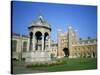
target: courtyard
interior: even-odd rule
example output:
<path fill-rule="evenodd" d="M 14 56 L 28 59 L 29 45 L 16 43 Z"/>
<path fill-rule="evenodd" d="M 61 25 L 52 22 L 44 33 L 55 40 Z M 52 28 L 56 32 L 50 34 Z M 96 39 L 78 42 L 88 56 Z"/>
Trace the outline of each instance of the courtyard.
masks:
<path fill-rule="evenodd" d="M 36 73 L 51 72 L 63 71 L 67 71 L 82 70 L 97 69 L 97 58 L 73 58 L 71 59 L 67 58 L 63 58 L 63 60 L 65 60 L 64 64 L 57 65 L 51 66 L 47 66 L 33 67 L 27 68 L 25 62 L 23 61 L 13 61 L 13 62 L 12 66 L 13 64 L 12 68 L 14 68 L 12 70 L 14 74 L 30 73 Z"/>
<path fill-rule="evenodd" d="M 52 72 L 69 71 L 84 70 L 97 69 L 97 7 L 95 6 L 87 6 L 60 4 L 47 3 L 29 2 L 12 1 L 11 4 L 13 17 L 15 17 L 11 20 L 13 28 L 13 29 L 11 37 L 11 63 L 12 74 L 35 73 Z M 37 6 L 41 6 L 42 4 L 42 7 L 41 8 L 37 8 Z M 72 11 L 78 11 L 73 13 Z M 23 7 L 26 7 L 24 10 Z M 21 13 L 24 12 L 24 14 Z M 52 8 L 54 9 L 49 9 Z M 41 10 L 43 11 L 38 11 Z M 23 15 L 26 14 L 28 15 Z M 33 13 L 34 11 L 34 15 Z"/>

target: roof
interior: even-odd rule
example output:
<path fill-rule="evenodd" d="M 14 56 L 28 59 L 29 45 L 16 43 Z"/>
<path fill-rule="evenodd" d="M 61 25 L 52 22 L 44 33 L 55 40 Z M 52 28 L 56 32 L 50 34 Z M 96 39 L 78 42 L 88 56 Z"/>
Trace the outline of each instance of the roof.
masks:
<path fill-rule="evenodd" d="M 97 39 L 96 38 L 92 38 L 90 39 L 86 39 L 78 40 L 79 43 L 85 42 L 83 43 L 89 43 L 87 42 L 93 43 L 94 41 L 97 42 Z"/>
<path fill-rule="evenodd" d="M 45 20 L 44 19 L 42 16 L 39 16 L 38 19 L 37 19 L 33 21 L 32 22 L 29 27 L 29 28 L 32 27 L 45 27 L 51 29 L 50 24 Z"/>
<path fill-rule="evenodd" d="M 22 35 L 18 33 L 12 33 L 12 36 L 16 36 L 20 37 L 21 36 L 26 38 L 30 38 L 29 37 L 28 35 L 23 35 L 22 33 Z"/>

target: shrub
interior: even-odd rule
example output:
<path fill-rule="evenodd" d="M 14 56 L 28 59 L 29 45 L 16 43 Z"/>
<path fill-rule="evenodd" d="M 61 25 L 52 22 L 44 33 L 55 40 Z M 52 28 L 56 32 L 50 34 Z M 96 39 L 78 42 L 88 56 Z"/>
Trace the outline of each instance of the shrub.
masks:
<path fill-rule="evenodd" d="M 60 59 L 61 60 L 49 61 L 51 62 L 39 63 L 35 63 L 27 65 L 26 67 L 30 68 L 33 67 L 46 67 L 51 66 L 60 65 L 65 63 L 65 61 Z"/>

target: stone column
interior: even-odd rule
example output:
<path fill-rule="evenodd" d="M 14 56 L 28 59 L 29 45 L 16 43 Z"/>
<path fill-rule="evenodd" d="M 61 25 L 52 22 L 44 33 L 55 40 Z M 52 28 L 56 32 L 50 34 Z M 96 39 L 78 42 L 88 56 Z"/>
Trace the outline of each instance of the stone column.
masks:
<path fill-rule="evenodd" d="M 33 40 L 32 38 L 33 47 L 32 51 L 35 51 L 35 34 L 33 32 Z"/>
<path fill-rule="evenodd" d="M 44 49 L 44 34 L 42 34 L 42 52 Z"/>
<path fill-rule="evenodd" d="M 48 50 L 52 49 L 51 48 L 51 46 L 49 45 L 51 45 L 50 41 L 50 37 L 49 35 L 48 42 Z"/>
<path fill-rule="evenodd" d="M 30 40 L 29 40 L 29 51 L 32 51 L 32 49 L 33 47 L 32 46 L 33 44 L 32 44 L 32 39 L 30 38 Z M 31 36 L 30 36 L 31 37 Z"/>
<path fill-rule="evenodd" d="M 71 59 L 73 55 L 72 48 L 72 28 L 71 25 L 68 29 L 68 44 L 69 52 L 69 56 Z"/>

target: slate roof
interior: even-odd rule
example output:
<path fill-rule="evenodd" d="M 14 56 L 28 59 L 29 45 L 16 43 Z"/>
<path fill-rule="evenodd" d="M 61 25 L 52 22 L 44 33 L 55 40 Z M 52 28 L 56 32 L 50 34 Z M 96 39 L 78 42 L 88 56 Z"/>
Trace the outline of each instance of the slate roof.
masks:
<path fill-rule="evenodd" d="M 42 16 L 39 16 L 36 20 L 32 21 L 29 27 L 29 28 L 32 27 L 39 27 L 37 26 L 41 27 L 45 27 L 51 29 L 51 27 L 49 23 L 45 20 L 44 19 Z"/>
<path fill-rule="evenodd" d="M 18 33 L 14 33 L 16 32 L 12 33 L 12 36 L 16 36 L 20 37 L 21 36 L 26 38 L 30 38 L 29 37 L 28 35 L 23 35 L 22 33 L 22 35 Z"/>

